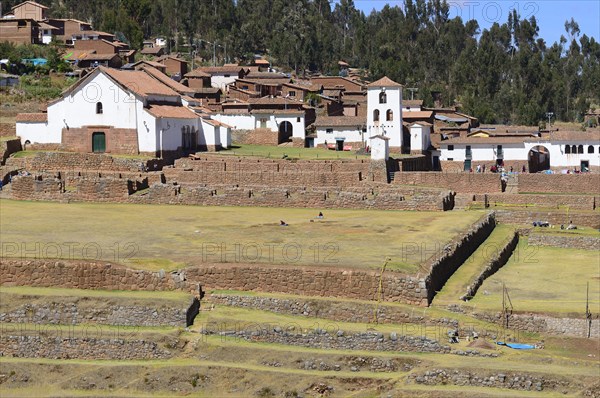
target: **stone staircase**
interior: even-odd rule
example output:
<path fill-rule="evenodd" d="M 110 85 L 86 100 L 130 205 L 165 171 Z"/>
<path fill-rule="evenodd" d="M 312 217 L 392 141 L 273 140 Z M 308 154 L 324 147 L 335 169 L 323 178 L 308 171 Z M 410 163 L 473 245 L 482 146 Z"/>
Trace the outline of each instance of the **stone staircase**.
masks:
<path fill-rule="evenodd" d="M 508 179 L 505 192 L 511 194 L 515 194 L 519 193 L 519 189 L 518 174 L 508 174 Z"/>

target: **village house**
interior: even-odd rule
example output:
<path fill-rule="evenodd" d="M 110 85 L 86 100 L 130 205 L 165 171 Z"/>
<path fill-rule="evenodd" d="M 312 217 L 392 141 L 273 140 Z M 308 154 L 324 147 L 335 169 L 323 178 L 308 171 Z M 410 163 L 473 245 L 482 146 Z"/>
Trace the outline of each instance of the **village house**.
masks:
<path fill-rule="evenodd" d="M 41 44 L 42 42 L 39 23 L 32 19 L 1 18 L 0 21 L 0 40 L 16 44 Z"/>
<path fill-rule="evenodd" d="M 576 168 L 583 170 L 593 167 L 600 167 L 600 130 L 588 131 L 553 131 L 538 137 L 524 134 L 520 135 L 487 135 L 475 134 L 471 136 L 451 138 L 440 143 L 440 159 L 443 166 L 469 171 L 478 165 L 485 164 L 512 166 L 518 170 L 525 165 L 528 171 L 535 172 L 551 169 L 570 168 Z"/>
<path fill-rule="evenodd" d="M 160 57 L 156 60 L 166 66 L 166 72 L 169 76 L 173 76 L 177 75 L 180 79 L 188 73 L 188 65 L 186 60 L 169 55 Z"/>
<path fill-rule="evenodd" d="M 208 116 L 203 117 L 184 105 L 181 94 L 176 89 L 183 91 L 188 89 L 152 68 L 128 71 L 99 67 L 63 92 L 60 97 L 48 104 L 47 113 L 35 114 L 18 114 L 16 128 L 23 145 L 36 144 L 56 144 L 63 150 L 100 153 L 104 152 L 136 154 L 143 153 L 164 157 L 178 156 L 199 150 L 217 150 L 228 145 L 231 140 L 229 127 L 213 120 Z"/>
<path fill-rule="evenodd" d="M 163 47 L 153 46 L 155 47 L 145 47 L 141 49 L 140 53 L 147 56 L 154 57 L 160 57 L 164 55 L 165 51 Z"/>
<path fill-rule="evenodd" d="M 52 33 L 56 41 L 60 41 L 67 45 L 72 46 L 73 44 L 73 35 L 78 33 L 82 31 L 91 31 L 93 26 L 89 23 L 74 19 L 48 19 L 48 24 L 58 29 Z"/>
<path fill-rule="evenodd" d="M 13 6 L 11 10 L 13 14 L 15 19 L 27 19 L 37 21 L 45 21 L 48 17 L 48 7 L 33 1 L 26 1 L 14 6 Z"/>
<path fill-rule="evenodd" d="M 220 88 L 223 92 L 227 91 L 229 85 L 235 82 L 236 79 L 242 79 L 246 75 L 248 71 L 244 68 L 240 66 L 220 66 L 216 67 L 201 67 L 197 69 L 208 74 L 211 76 L 211 83 L 213 87 Z"/>
<path fill-rule="evenodd" d="M 354 150 L 367 147 L 369 136 L 367 135 L 366 118 L 353 116 L 336 116 L 332 117 L 318 117 L 313 125 L 316 131 L 316 137 L 312 138 L 307 138 L 307 147 L 325 147 L 337 150 Z"/>

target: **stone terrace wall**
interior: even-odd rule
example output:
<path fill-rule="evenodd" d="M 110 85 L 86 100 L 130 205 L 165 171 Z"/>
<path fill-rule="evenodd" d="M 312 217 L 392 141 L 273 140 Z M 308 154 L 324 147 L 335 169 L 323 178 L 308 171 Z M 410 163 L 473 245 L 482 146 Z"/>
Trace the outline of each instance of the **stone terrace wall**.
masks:
<path fill-rule="evenodd" d="M 570 174 L 566 175 L 560 174 L 519 174 L 519 192 L 537 193 L 540 192 L 552 192 L 570 194 L 591 194 L 598 195 L 600 190 L 600 174 L 584 173 L 586 174 Z"/>
<path fill-rule="evenodd" d="M 160 159 L 142 160 L 112 157 L 108 155 L 100 154 L 57 152 L 39 152 L 34 155 L 20 158 L 8 158 L 6 164 L 17 169 L 23 169 L 30 172 L 37 171 L 74 170 L 80 171 L 89 170 L 135 172 L 140 170 L 140 164 L 143 163 L 149 170 L 160 169 L 164 164 L 164 160 Z"/>
<path fill-rule="evenodd" d="M 400 173 L 395 173 L 393 184 L 406 185 L 414 185 L 449 189 L 457 192 L 480 193 L 502 192 L 502 188 L 500 178 L 500 174 L 492 173 L 455 173 L 433 172 L 402 172 Z"/>
<path fill-rule="evenodd" d="M 115 290 L 166 290 L 183 289 L 189 291 L 195 290 L 195 283 L 199 283 L 209 290 L 219 289 L 252 291 L 275 292 L 303 295 L 352 298 L 366 300 L 377 300 L 380 275 L 377 271 L 319 267 L 296 267 L 238 264 L 206 264 L 187 268 L 178 273 L 167 275 L 156 272 L 139 271 L 112 264 L 80 261 L 65 261 L 4 259 L 0 265 L 0 285 L 15 286 L 39 286 L 46 287 L 59 286 L 68 288 Z M 409 303 L 419 305 L 427 305 L 427 296 L 424 279 L 393 272 L 386 272 L 383 278 L 383 300 Z"/>
<path fill-rule="evenodd" d="M 212 186 L 184 187 L 168 184 L 155 184 L 146 192 L 142 195 L 129 196 L 129 203 L 164 204 L 202 205 L 213 206 L 255 206 L 278 207 L 315 208 L 342 208 L 396 210 L 449 210 L 449 203 L 453 203 L 453 195 L 449 192 L 441 192 L 437 190 L 418 189 L 362 188 L 303 188 L 252 186 L 237 187 L 233 186 Z"/>
<path fill-rule="evenodd" d="M 187 286 L 176 273 L 169 276 L 150 272 L 133 270 L 122 266 L 105 263 L 78 261 L 32 260 L 24 260 L 4 258 L 0 264 L 0 285 L 13 286 L 29 286 L 75 288 L 84 289 L 119 290 L 147 290 L 154 291 L 173 290 L 179 288 L 186 288 Z"/>
<path fill-rule="evenodd" d="M 158 343 L 140 340 L 81 338 L 52 337 L 12 335 L 3 334 L 0 338 L 0 356 L 7 356 L 31 358 L 68 359 L 105 359 L 120 360 L 143 359 L 167 359 L 173 356 L 170 352 L 160 348 Z"/>
<path fill-rule="evenodd" d="M 536 246 L 547 246 L 576 249 L 600 251 L 600 238 L 591 236 L 569 235 L 562 235 L 547 233 L 531 233 L 528 238 L 528 244 Z"/>
<path fill-rule="evenodd" d="M 501 205 L 516 205 L 524 207 L 530 206 L 538 206 L 551 208 L 555 208 L 567 206 L 571 209 L 584 210 L 595 210 L 600 202 L 600 196 L 578 195 L 550 195 L 528 194 L 513 194 L 503 193 L 501 194 L 488 194 L 487 198 L 489 205 L 493 208 L 496 204 Z M 483 194 L 474 195 L 475 201 L 486 202 Z"/>
<path fill-rule="evenodd" d="M 586 319 L 566 318 L 562 318 L 533 314 L 512 314 L 509 319 L 508 324 L 508 329 L 520 330 L 533 333 L 546 333 L 554 335 L 563 335 L 579 337 L 587 337 L 589 323 Z M 472 315 L 479 319 L 505 326 L 505 320 L 501 313 L 492 314 L 488 313 L 480 313 L 474 312 Z M 592 322 L 590 336 L 596 338 L 600 338 L 600 319 L 596 317 Z"/>
<path fill-rule="evenodd" d="M 0 313 L 0 322 L 27 324 L 25 323 L 75 325 L 85 323 L 128 326 L 184 326 L 186 321 L 186 310 L 181 308 L 174 308 L 158 303 L 153 307 L 130 305 L 115 305 L 104 308 L 98 308 L 86 306 L 80 306 L 75 303 L 59 302 L 54 298 L 51 303 L 43 304 L 26 304 L 5 313 Z"/>
<path fill-rule="evenodd" d="M 445 283 L 453 274 L 477 249 L 489 236 L 495 228 L 496 222 L 494 213 L 490 213 L 481 219 L 474 225 L 466 233 L 449 244 L 444 249 L 443 254 L 430 258 L 424 267 L 431 270 L 426 280 L 426 286 L 428 294 L 427 300 L 430 305 L 436 292 L 440 291 Z"/>
<path fill-rule="evenodd" d="M 600 213 L 596 211 L 594 212 L 572 212 L 521 210 L 495 210 L 497 220 L 501 223 L 526 225 L 531 226 L 534 221 L 546 221 L 553 225 L 569 224 L 569 221 L 578 226 L 588 227 L 596 229 L 600 228 Z"/>
<path fill-rule="evenodd" d="M 92 179 L 84 178 L 71 181 L 74 185 L 68 186 L 62 179 L 39 175 L 30 175 L 28 176 L 16 176 L 12 178 L 12 188 L 11 190 L 12 198 L 22 200 L 80 201 L 107 202 L 122 202 L 126 201 L 130 194 L 147 185 L 147 181 L 138 182 L 127 179 L 119 178 L 100 178 Z"/>

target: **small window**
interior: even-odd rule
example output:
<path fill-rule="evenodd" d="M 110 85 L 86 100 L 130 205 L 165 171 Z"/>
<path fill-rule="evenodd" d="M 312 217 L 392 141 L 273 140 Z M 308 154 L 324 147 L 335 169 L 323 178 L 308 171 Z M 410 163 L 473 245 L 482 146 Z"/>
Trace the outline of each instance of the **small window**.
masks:
<path fill-rule="evenodd" d="M 497 145 L 497 151 L 500 152 L 501 152 L 503 148 L 502 149 L 502 145 Z"/>
<path fill-rule="evenodd" d="M 388 109 L 386 113 L 386 121 L 393 121 L 393 111 L 390 109 Z"/>
<path fill-rule="evenodd" d="M 376 123 L 377 122 L 379 121 L 380 111 L 376 109 L 377 110 L 374 110 L 373 115 L 373 119 Z"/>
<path fill-rule="evenodd" d="M 231 76 L 229 74 L 225 74 L 225 75 L 223 76 L 227 78 Z"/>
<path fill-rule="evenodd" d="M 576 145 L 572 145 L 571 148 L 571 153 L 575 154 L 577 153 L 577 149 Z"/>
<path fill-rule="evenodd" d="M 454 145 L 448 145 L 448 151 L 453 151 L 454 149 Z"/>
<path fill-rule="evenodd" d="M 446 159 L 449 161 L 453 161 L 455 159 L 451 158 Z"/>
<path fill-rule="evenodd" d="M 333 133 L 333 129 L 331 128 L 327 128 L 326 131 L 327 134 L 331 134 Z"/>
<path fill-rule="evenodd" d="M 579 154 L 583 154 L 584 152 L 584 150 L 583 145 L 579 145 L 578 148 L 578 152 Z"/>
<path fill-rule="evenodd" d="M 96 114 L 103 114 L 103 106 L 101 102 L 97 102 L 96 107 Z"/>
<path fill-rule="evenodd" d="M 248 90 L 249 88 L 249 86 L 247 85 L 243 85 L 242 88 L 244 90 Z"/>
<path fill-rule="evenodd" d="M 387 103 L 387 95 L 383 89 L 379 95 L 379 102 L 380 104 L 384 104 Z"/>
<path fill-rule="evenodd" d="M 290 97 L 294 97 L 296 96 L 296 92 L 294 91 L 289 91 L 289 95 Z"/>
<path fill-rule="evenodd" d="M 571 152 L 571 147 L 569 145 L 565 145 L 565 154 L 570 154 Z"/>
<path fill-rule="evenodd" d="M 301 118 L 299 117 L 297 117 L 297 122 L 300 123 L 301 122 Z"/>
<path fill-rule="evenodd" d="M 594 152 L 594 147 L 591 145 L 589 145 L 588 148 L 588 152 L 589 154 L 593 154 Z"/>
<path fill-rule="evenodd" d="M 362 128 L 362 132 L 365 133 L 367 132 L 367 128 Z"/>

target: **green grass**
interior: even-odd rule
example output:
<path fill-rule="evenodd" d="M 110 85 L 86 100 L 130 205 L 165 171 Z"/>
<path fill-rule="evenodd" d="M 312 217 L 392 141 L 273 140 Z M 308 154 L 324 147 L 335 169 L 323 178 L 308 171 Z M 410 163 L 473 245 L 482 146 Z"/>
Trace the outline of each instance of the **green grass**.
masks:
<path fill-rule="evenodd" d="M 229 149 L 223 150 L 214 154 L 217 155 L 248 156 L 253 156 L 276 159 L 281 159 L 285 155 L 291 159 L 320 159 L 324 160 L 339 159 L 370 159 L 369 155 L 358 155 L 353 151 L 335 151 L 322 148 L 303 148 L 285 147 L 262 145 L 240 144 L 235 144 Z M 202 155 L 206 155 L 204 152 Z"/>
<path fill-rule="evenodd" d="M 190 295 L 187 293 L 179 291 L 128 291 L 106 290 L 77 289 L 53 287 L 52 288 L 46 287 L 10 286 L 0 286 L 0 293 L 27 296 L 58 297 L 72 297 L 99 298 L 113 298 L 142 299 L 168 301 L 189 301 Z"/>
<path fill-rule="evenodd" d="M 497 255 L 498 251 L 502 249 L 508 240 L 512 238 L 514 234 L 514 228 L 509 225 L 498 225 L 487 239 L 465 262 L 450 278 L 439 293 L 434 297 L 434 305 L 440 305 L 444 306 L 451 304 L 462 303 L 460 297 L 466 293 L 468 287 L 479 275 L 487 265 L 491 259 Z"/>
<path fill-rule="evenodd" d="M 498 311 L 502 306 L 502 282 L 507 288 L 515 311 L 525 311 L 561 314 L 568 314 L 582 318 L 584 317 L 586 305 L 586 283 L 589 283 L 590 310 L 595 314 L 600 313 L 600 255 L 597 251 L 531 246 L 527 246 L 527 238 L 522 238 L 514 254 L 505 266 L 483 283 L 474 299 L 468 303 L 476 309 Z"/>
<path fill-rule="evenodd" d="M 186 264 L 225 262 L 282 264 L 291 266 L 310 265 L 341 267 L 380 268 L 385 258 L 392 258 L 392 264 L 401 264 L 404 271 L 413 272 L 419 269 L 419 265 L 478 219 L 482 213 L 474 212 L 421 212 L 346 210 L 326 210 L 324 220 L 314 220 L 319 209 L 253 208 L 112 204 L 35 202 L 0 200 L 0 232 L 3 242 L 1 255 L 9 257 L 87 258 L 123 263 L 135 268 L 170 269 Z M 290 226 L 279 227 L 279 220 L 285 220 Z"/>

